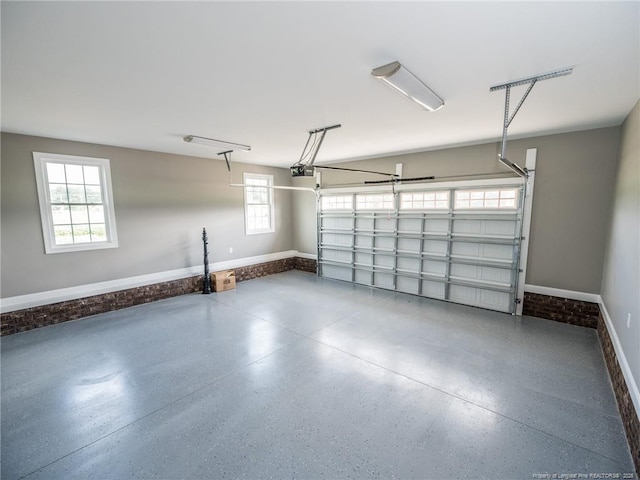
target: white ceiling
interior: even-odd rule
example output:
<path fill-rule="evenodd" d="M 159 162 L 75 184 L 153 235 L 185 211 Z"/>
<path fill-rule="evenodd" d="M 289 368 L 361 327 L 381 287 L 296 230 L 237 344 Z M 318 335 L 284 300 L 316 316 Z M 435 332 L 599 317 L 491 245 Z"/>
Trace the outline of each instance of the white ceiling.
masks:
<path fill-rule="evenodd" d="M 509 130 L 510 138 L 620 125 L 640 95 L 640 2 L 83 2 L 2 2 L 2 131 L 183 154 L 219 158 L 211 147 L 184 143 L 182 137 L 190 134 L 249 144 L 253 151 L 233 153 L 233 160 L 286 167 L 298 160 L 310 129 L 341 123 L 342 128 L 328 132 L 317 162 L 337 161 L 489 141 L 501 137 L 505 90 L 489 93 L 491 86 L 567 67 L 574 67 L 574 74 L 537 83 Z M 445 100 L 445 106 L 435 113 L 421 110 L 369 75 L 373 68 L 396 60 L 400 61 Z M 512 93 L 515 102 L 527 87 L 517 87 Z"/>

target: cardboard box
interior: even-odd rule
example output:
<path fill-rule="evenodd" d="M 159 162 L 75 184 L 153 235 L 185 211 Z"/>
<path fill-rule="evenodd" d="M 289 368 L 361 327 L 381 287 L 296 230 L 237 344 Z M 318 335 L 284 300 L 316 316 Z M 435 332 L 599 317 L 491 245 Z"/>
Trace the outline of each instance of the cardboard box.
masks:
<path fill-rule="evenodd" d="M 224 270 L 226 271 L 215 272 L 211 274 L 211 278 L 212 288 L 214 292 L 220 292 L 228 290 L 234 289 L 236 284 L 235 274 L 234 270 Z"/>

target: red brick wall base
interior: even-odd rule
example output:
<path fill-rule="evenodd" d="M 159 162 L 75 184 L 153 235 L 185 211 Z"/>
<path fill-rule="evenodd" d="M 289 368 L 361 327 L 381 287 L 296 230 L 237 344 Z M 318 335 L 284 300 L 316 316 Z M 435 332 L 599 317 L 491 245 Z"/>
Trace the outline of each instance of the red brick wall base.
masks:
<path fill-rule="evenodd" d="M 627 439 L 635 466 L 636 472 L 640 478 L 640 423 L 639 412 L 636 412 L 624 377 L 621 369 L 603 316 L 600 313 L 597 328 L 603 354 L 614 392 L 621 417 L 625 430 Z"/>
<path fill-rule="evenodd" d="M 531 316 L 592 328 L 597 328 L 600 311 L 599 304 L 595 303 L 532 293 L 525 292 L 524 296 L 523 315 Z"/>
<path fill-rule="evenodd" d="M 524 297 L 523 314 L 556 321 L 597 329 L 604 358 L 612 385 L 622 422 L 624 426 L 627 439 L 638 476 L 640 476 L 640 420 L 633 403 L 613 346 L 603 315 L 597 303 L 588 302 L 531 293 L 526 292 Z"/>
<path fill-rule="evenodd" d="M 0 335 L 4 336 L 60 323 L 110 311 L 116 310 L 202 290 L 202 275 L 98 295 L 4 313 L 0 314 Z M 247 266 L 234 269 L 237 282 L 251 279 L 295 269 L 316 273 L 316 261 L 298 257 L 285 259 Z"/>

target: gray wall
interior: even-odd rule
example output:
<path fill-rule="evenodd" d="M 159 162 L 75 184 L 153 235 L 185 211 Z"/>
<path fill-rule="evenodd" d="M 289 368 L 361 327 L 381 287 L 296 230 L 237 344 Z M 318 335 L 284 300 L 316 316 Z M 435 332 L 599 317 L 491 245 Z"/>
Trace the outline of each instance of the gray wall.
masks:
<path fill-rule="evenodd" d="M 3 133 L 1 145 L 1 276 L 2 298 L 183 268 L 202 264 L 201 230 L 205 226 L 209 234 L 210 261 L 214 262 L 289 250 L 293 249 L 291 229 L 292 216 L 290 191 L 275 191 L 276 219 L 276 233 L 245 236 L 244 229 L 243 189 L 228 187 L 230 179 L 224 161 Z M 98 157 L 110 159 L 119 248 L 45 255 L 32 155 L 32 151 Z M 242 171 L 273 174 L 276 185 L 287 185 L 291 182 L 288 170 L 235 163 L 232 168 L 234 182 L 242 183 Z"/>
<path fill-rule="evenodd" d="M 608 128 L 508 141 L 507 158 L 523 166 L 527 148 L 538 148 L 535 192 L 532 216 L 532 229 L 526 283 L 536 285 L 592 293 L 600 292 L 606 237 L 614 190 L 620 130 L 619 126 Z M 438 177 L 506 172 L 497 161 L 499 143 L 478 145 L 344 163 L 339 165 L 348 168 L 359 168 L 394 173 L 396 163 L 403 163 L 403 177 L 434 175 Z M 293 246 L 301 252 L 316 253 L 315 227 L 312 231 L 311 213 L 299 208 L 294 213 L 294 223 L 300 227 Z M 322 171 L 323 187 L 375 178 L 356 174 Z M 312 208 L 310 202 L 305 202 L 306 208 Z"/>
<path fill-rule="evenodd" d="M 609 314 L 635 381 L 636 385 L 640 387 L 640 102 L 638 102 L 623 124 L 622 131 L 619 168 L 618 168 L 612 219 L 606 251 L 601 296 Z M 629 313 L 631 317 L 628 327 L 627 322 Z"/>

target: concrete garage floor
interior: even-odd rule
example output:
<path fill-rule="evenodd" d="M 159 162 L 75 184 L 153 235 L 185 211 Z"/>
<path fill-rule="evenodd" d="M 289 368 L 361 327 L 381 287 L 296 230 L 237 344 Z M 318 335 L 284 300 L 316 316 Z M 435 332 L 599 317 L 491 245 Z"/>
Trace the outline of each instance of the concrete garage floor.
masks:
<path fill-rule="evenodd" d="M 632 463 L 595 330 L 543 320 L 513 316 L 318 278 L 312 274 L 293 271 L 237 284 L 237 290 L 209 295 L 193 294 L 2 338 L 2 479 L 247 478 L 552 478 L 553 474 L 633 473 Z"/>

